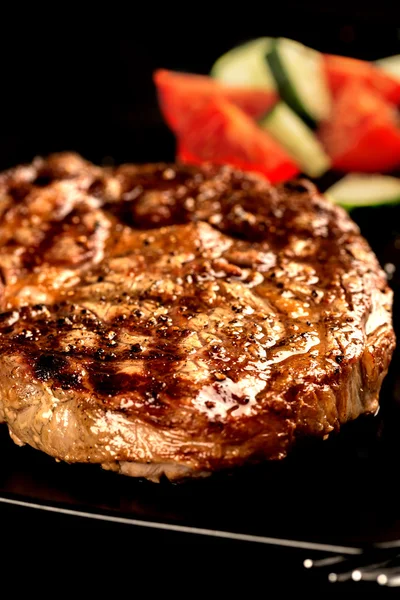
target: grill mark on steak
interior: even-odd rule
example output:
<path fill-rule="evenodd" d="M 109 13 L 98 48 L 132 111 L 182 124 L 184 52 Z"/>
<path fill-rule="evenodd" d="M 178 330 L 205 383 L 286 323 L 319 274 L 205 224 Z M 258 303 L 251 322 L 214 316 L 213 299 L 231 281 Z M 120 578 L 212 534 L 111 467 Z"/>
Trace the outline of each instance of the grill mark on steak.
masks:
<path fill-rule="evenodd" d="M 52 222 L 50 227 L 46 232 L 44 237 L 40 240 L 38 242 L 36 246 L 29 246 L 25 251 L 21 259 L 21 266 L 28 271 L 32 271 L 34 267 L 39 265 L 44 262 L 46 253 L 50 247 L 51 248 L 54 243 L 56 238 L 61 234 L 65 225 L 63 221 Z"/>
<path fill-rule="evenodd" d="M 322 437 L 363 412 L 375 412 L 381 381 L 387 370 L 395 340 L 391 323 L 391 293 L 374 255 L 346 213 L 319 195 L 311 183 L 303 180 L 274 188 L 262 179 L 227 168 L 150 165 L 100 169 L 73 155 L 58 155 L 0 174 L 0 189 L 10 203 L 0 216 L 0 271 L 4 276 L 0 321 L 0 365 L 4 393 L 0 401 L 0 420 L 6 420 L 14 438 L 68 461 L 98 462 L 109 468 L 130 474 L 151 473 L 142 466 L 149 462 L 172 478 L 272 458 L 283 458 L 298 436 L 311 435 Z M 29 408 L 29 421 L 20 417 Z"/>
<path fill-rule="evenodd" d="M 51 379 L 59 378 L 61 370 L 67 365 L 67 361 L 59 356 L 50 355 L 46 354 L 43 354 L 35 361 L 33 370 L 36 377 L 42 381 L 47 381 Z"/>

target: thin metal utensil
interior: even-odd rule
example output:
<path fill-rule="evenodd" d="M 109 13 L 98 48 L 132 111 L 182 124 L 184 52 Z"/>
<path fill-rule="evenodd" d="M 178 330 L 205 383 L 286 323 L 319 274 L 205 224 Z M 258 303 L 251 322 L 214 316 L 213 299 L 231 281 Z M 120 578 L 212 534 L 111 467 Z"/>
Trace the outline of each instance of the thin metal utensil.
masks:
<path fill-rule="evenodd" d="M 312 570 L 317 570 L 321 573 L 326 575 L 328 580 L 332 583 L 341 583 L 349 581 L 358 582 L 368 582 L 390 587 L 400 587 L 400 552 L 399 543 L 388 546 L 382 545 L 371 549 L 367 549 L 357 556 L 351 556 L 336 555 L 316 560 L 311 558 L 306 558 L 303 562 L 304 568 Z"/>

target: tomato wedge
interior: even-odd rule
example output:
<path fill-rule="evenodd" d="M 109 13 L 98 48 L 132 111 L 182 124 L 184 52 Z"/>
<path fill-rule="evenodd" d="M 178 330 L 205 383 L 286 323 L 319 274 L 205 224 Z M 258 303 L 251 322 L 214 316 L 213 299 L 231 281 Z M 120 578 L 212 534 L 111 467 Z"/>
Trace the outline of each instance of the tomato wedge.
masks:
<path fill-rule="evenodd" d="M 400 124 L 395 106 L 385 101 L 380 94 L 363 84 L 357 82 L 346 85 L 339 93 L 335 100 L 330 120 L 321 125 L 320 132 L 320 137 L 332 161 L 334 168 L 344 171 L 377 172 L 388 171 L 400 165 Z"/>
<path fill-rule="evenodd" d="M 279 144 L 257 126 L 255 122 L 239 108 L 226 99 L 219 97 L 213 97 L 198 110 L 186 131 L 178 132 L 178 160 L 194 164 L 200 164 L 206 161 L 218 164 L 229 164 L 247 171 L 257 172 L 264 175 L 272 182 L 284 181 L 299 173 L 299 168 Z"/>
<path fill-rule="evenodd" d="M 324 65 L 328 83 L 333 94 L 337 94 L 347 84 L 356 82 L 361 83 L 379 93 L 388 101 L 396 104 L 400 104 L 400 81 L 381 70 L 380 68 L 366 61 L 333 55 L 324 55 Z"/>
<path fill-rule="evenodd" d="M 273 91 L 226 86 L 206 76 L 181 73 L 165 70 L 157 70 L 154 74 L 154 79 L 157 89 L 160 106 L 167 123 L 176 133 L 185 129 L 193 114 L 196 114 L 203 104 L 213 97 L 223 97 L 242 109 L 246 114 L 255 119 L 260 118 L 277 102 L 277 93 Z"/>

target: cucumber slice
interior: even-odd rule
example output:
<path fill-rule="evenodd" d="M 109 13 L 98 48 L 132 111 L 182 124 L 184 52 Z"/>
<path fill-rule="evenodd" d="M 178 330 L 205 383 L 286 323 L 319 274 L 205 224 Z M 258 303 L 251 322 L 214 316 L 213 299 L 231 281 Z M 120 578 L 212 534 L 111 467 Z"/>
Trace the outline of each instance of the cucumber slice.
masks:
<path fill-rule="evenodd" d="M 319 177 L 329 169 L 330 165 L 330 161 L 322 146 L 313 132 L 289 106 L 283 102 L 279 102 L 259 123 L 261 127 L 267 131 L 279 142 L 301 167 L 304 173 L 312 177 Z"/>
<path fill-rule="evenodd" d="M 387 57 L 376 61 L 375 64 L 389 74 L 400 80 L 400 55 L 395 55 L 393 56 Z"/>
<path fill-rule="evenodd" d="M 278 38 L 268 56 L 267 60 L 274 75 L 282 99 L 300 116 L 311 124 L 315 124 L 329 116 L 331 103 L 331 99 L 323 67 L 323 58 L 320 53 L 303 45 L 298 42 L 284 38 Z"/>
<path fill-rule="evenodd" d="M 238 86 L 259 87 L 263 89 L 274 90 L 276 86 L 274 78 L 266 62 L 265 57 L 273 45 L 273 39 L 264 37 L 256 39 L 234 48 L 219 58 L 211 69 L 211 76 L 226 84 L 234 86 Z"/>
<path fill-rule="evenodd" d="M 400 202 L 400 179 L 391 176 L 379 175 L 357 174 L 349 174 L 328 189 L 325 194 L 338 204 L 349 210 L 357 207 L 393 204 Z"/>

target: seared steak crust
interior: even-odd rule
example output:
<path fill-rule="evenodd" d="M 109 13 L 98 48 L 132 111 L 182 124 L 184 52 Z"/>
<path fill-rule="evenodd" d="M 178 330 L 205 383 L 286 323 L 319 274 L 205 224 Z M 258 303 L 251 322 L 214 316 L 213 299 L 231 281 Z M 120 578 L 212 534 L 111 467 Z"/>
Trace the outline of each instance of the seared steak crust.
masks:
<path fill-rule="evenodd" d="M 157 479 L 163 473 L 172 478 L 206 473 L 221 468 L 283 457 L 300 436 L 325 436 L 347 421 L 377 409 L 379 391 L 395 345 L 391 319 L 392 293 L 372 251 L 346 213 L 320 195 L 308 181 L 298 181 L 276 188 L 259 178 L 227 168 L 157 165 L 98 168 L 71 154 L 60 154 L 0 174 L 0 267 L 1 273 L 0 372 L 1 381 L 0 420 L 5 421 L 15 442 L 28 444 L 66 462 L 94 462 L 123 473 Z"/>

